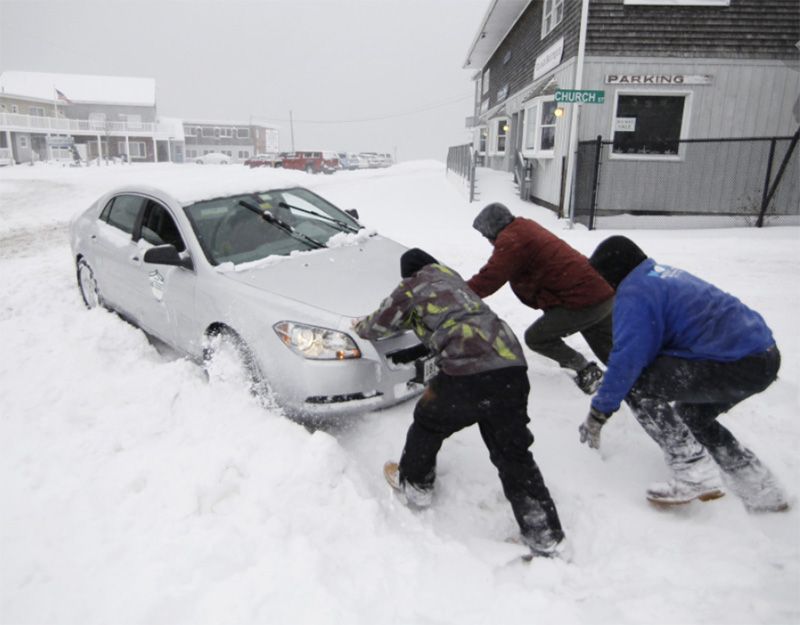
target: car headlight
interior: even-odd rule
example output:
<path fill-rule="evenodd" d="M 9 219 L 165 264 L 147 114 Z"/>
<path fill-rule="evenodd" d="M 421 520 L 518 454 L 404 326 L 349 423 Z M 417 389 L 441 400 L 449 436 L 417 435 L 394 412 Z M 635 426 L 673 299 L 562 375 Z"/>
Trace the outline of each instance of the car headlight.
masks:
<path fill-rule="evenodd" d="M 298 354 L 308 359 L 323 360 L 340 360 L 358 358 L 362 357 L 360 351 L 351 337 L 339 331 L 287 321 L 282 321 L 275 324 L 273 328 L 284 344 Z"/>

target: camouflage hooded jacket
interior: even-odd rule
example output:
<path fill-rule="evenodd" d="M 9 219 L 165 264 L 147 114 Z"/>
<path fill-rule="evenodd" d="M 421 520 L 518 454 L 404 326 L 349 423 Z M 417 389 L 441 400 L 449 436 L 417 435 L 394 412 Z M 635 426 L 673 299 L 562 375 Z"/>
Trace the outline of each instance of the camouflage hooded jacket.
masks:
<path fill-rule="evenodd" d="M 441 264 L 429 264 L 408 278 L 403 279 L 377 310 L 356 325 L 354 330 L 363 338 L 373 340 L 392 335 L 407 329 L 412 329 L 424 345 L 434 354 L 440 370 L 449 375 L 467 375 L 514 366 L 526 366 L 524 355 L 514 334 L 466 284 L 456 272 Z"/>

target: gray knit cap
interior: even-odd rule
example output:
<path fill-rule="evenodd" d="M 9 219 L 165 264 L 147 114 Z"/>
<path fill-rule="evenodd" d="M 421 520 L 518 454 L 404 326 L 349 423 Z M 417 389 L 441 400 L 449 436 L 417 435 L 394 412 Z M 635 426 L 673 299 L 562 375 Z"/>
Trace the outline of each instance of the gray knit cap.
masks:
<path fill-rule="evenodd" d="M 514 220 L 514 217 L 506 206 L 500 203 L 491 203 L 484 207 L 476 217 L 473 222 L 473 227 L 484 236 L 493 241 L 501 231 Z"/>

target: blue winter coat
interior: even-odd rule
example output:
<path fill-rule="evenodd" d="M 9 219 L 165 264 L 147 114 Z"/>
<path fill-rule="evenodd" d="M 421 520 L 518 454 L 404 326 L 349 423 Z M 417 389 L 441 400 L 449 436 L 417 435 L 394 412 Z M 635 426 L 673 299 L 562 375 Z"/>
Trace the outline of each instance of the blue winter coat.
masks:
<path fill-rule="evenodd" d="M 616 411 L 645 368 L 660 355 L 695 360 L 733 361 L 765 351 L 775 343 L 772 333 L 761 316 L 730 294 L 682 270 L 658 264 L 652 259 L 647 259 L 637 266 L 618 286 L 613 313 L 613 347 L 603 382 L 592 402 L 593 407 L 607 415 Z"/>

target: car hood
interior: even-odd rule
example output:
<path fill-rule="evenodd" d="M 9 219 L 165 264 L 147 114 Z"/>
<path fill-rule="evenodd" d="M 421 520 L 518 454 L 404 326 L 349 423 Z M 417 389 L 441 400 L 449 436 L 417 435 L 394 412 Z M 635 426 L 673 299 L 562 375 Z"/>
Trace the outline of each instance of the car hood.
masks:
<path fill-rule="evenodd" d="M 236 271 L 226 271 L 225 275 L 232 280 L 278 296 L 293 300 L 343 316 L 356 317 L 372 313 L 401 280 L 399 258 L 407 248 L 389 239 L 375 235 L 353 244 L 301 253 L 280 259 L 276 262 Z"/>

